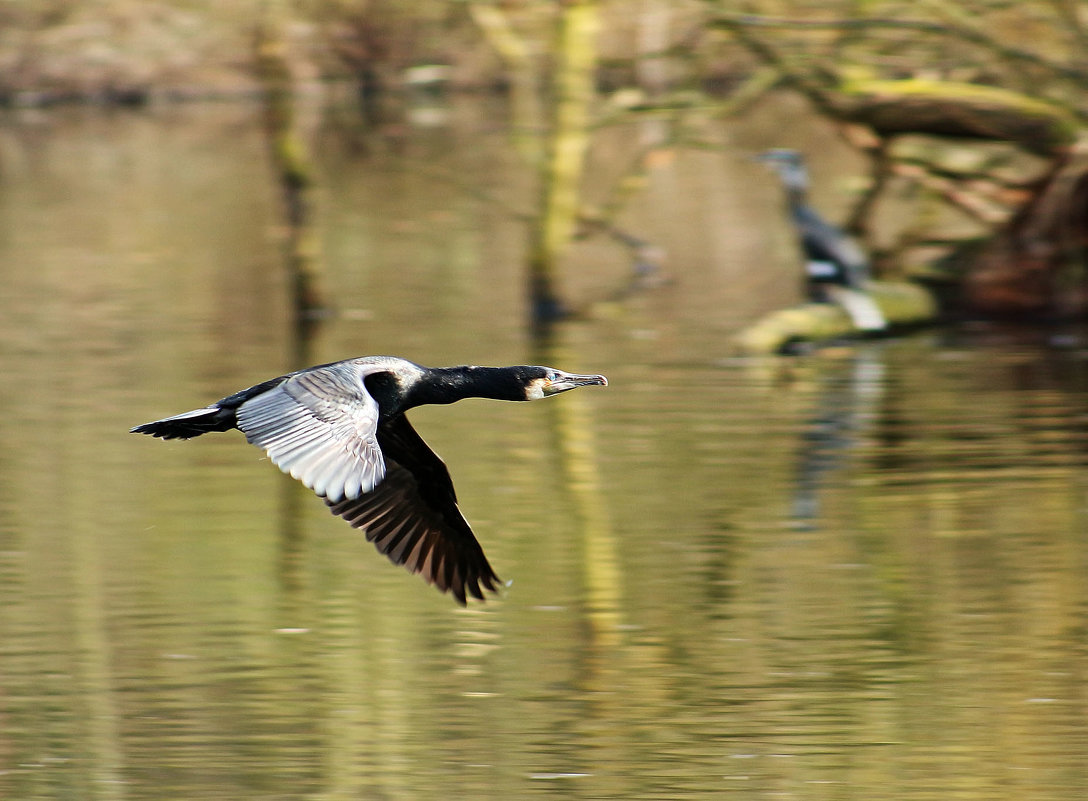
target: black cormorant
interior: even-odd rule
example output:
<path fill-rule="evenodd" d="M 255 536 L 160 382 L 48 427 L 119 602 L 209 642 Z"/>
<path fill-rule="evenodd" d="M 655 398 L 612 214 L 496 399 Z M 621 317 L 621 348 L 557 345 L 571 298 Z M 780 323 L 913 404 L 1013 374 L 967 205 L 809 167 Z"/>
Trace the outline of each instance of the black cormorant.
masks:
<path fill-rule="evenodd" d="M 802 155 L 797 151 L 789 149 L 772 149 L 758 155 L 756 159 L 769 165 L 778 173 L 786 190 L 789 212 L 798 234 L 805 261 L 806 292 L 812 300 L 837 303 L 844 308 L 859 329 L 872 331 L 886 328 L 886 319 L 865 289 L 871 277 L 868 259 L 856 243 L 840 229 L 824 220 L 807 202 L 808 174 Z"/>
<path fill-rule="evenodd" d="M 372 356 L 316 366 L 274 378 L 224 398 L 207 407 L 137 426 L 131 431 L 168 439 L 189 439 L 206 433 L 240 429 L 251 443 L 264 449 L 273 463 L 322 497 L 333 512 L 362 530 L 388 558 L 465 603 L 467 593 L 482 600 L 481 586 L 495 592 L 499 581 L 457 505 L 455 492 L 446 465 L 428 446 L 405 417 L 405 411 L 424 404 L 446 404 L 473 397 L 515 401 L 533 400 L 588 385 L 608 385 L 603 375 L 576 375 L 541 366 L 427 368 L 396 357 Z"/>

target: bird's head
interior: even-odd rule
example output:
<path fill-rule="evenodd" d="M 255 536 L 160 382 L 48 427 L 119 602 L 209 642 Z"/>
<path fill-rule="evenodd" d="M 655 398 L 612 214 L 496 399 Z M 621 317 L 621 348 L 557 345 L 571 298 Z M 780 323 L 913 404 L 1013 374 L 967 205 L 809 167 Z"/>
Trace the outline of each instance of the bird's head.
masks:
<path fill-rule="evenodd" d="M 581 375 L 564 372 L 553 368 L 540 366 L 515 368 L 519 371 L 519 377 L 524 387 L 525 400 L 533 400 L 561 393 L 580 387 L 594 385 L 607 386 L 607 379 L 602 375 Z"/>
<path fill-rule="evenodd" d="M 765 164 L 776 171 L 787 188 L 802 191 L 806 190 L 808 185 L 808 177 L 804 159 L 801 153 L 793 149 L 775 148 L 763 152 L 755 156 L 754 160 Z"/>

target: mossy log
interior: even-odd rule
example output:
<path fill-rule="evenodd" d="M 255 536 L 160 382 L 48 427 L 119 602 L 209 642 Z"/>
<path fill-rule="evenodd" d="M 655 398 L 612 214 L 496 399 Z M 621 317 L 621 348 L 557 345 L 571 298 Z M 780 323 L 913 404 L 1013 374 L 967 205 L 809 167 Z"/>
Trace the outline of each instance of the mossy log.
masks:
<path fill-rule="evenodd" d="M 816 342 L 862 335 L 847 313 L 837 305 L 826 303 L 806 303 L 801 305 L 772 312 L 744 330 L 737 336 L 735 344 L 739 352 L 745 354 L 765 354 L 779 352 L 788 345 L 799 342 Z M 921 324 L 935 320 L 938 313 L 938 306 L 932 294 L 922 286 L 913 283 L 876 281 L 867 286 L 867 291 L 882 311 L 891 329 L 904 326 Z"/>
<path fill-rule="evenodd" d="M 1076 141 L 1079 127 L 1071 115 L 1063 109 L 1045 101 L 1002 88 L 966 83 L 910 79 L 906 80 L 860 80 L 846 81 L 824 96 L 833 116 L 848 122 L 866 125 L 882 137 L 904 134 L 921 134 L 1009 141 L 1032 153 L 1050 157 L 1062 152 Z"/>

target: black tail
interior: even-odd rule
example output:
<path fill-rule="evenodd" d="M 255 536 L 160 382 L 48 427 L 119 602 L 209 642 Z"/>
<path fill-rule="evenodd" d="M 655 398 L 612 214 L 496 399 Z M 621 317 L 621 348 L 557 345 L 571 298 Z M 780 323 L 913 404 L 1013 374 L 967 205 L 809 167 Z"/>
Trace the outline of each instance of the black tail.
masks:
<path fill-rule="evenodd" d="M 206 433 L 226 431 L 236 427 L 236 417 L 234 408 L 223 408 L 216 405 L 136 426 L 129 432 L 146 434 L 164 439 L 189 439 Z"/>

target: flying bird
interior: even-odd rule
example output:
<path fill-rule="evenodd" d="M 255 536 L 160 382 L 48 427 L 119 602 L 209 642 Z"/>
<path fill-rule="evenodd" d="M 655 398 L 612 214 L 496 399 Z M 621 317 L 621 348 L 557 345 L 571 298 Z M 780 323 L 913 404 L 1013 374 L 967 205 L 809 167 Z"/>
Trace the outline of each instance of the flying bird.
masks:
<path fill-rule="evenodd" d="M 134 427 L 131 431 L 166 439 L 190 439 L 206 433 L 240 429 L 249 442 L 263 449 L 274 464 L 323 498 L 332 512 L 364 532 L 382 554 L 465 604 L 467 595 L 483 600 L 483 588 L 495 593 L 500 583 L 458 505 L 448 468 L 412 427 L 404 413 L 425 404 L 447 404 L 472 397 L 514 401 L 535 400 L 587 385 L 608 386 L 604 375 L 578 375 L 540 366 L 427 368 L 397 357 L 369 356 L 311 367 L 271 379 L 226 397 L 209 406 Z"/>

